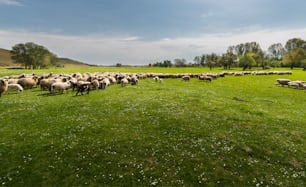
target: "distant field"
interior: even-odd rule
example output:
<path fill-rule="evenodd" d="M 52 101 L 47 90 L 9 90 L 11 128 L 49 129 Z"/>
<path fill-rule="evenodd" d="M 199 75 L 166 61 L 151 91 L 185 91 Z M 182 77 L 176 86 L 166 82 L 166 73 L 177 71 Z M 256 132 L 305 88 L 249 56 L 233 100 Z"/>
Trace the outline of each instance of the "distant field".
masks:
<path fill-rule="evenodd" d="M 38 88 L 27 90 L 20 94 L 4 94 L 0 99 L 0 185 L 5 186 L 205 186 L 305 186 L 306 142 L 306 90 L 300 90 L 274 85 L 276 78 L 286 78 L 294 80 L 306 80 L 306 72 L 294 70 L 292 75 L 279 75 L 257 76 L 247 75 L 239 77 L 229 76 L 208 82 L 202 82 L 195 78 L 186 83 L 178 79 L 164 79 L 162 84 L 146 79 L 141 80 L 137 86 L 125 86 L 113 85 L 105 90 L 92 91 L 89 95 L 75 97 L 73 92 L 50 96 L 47 91 L 42 91 Z M 195 73 L 210 72 L 205 68 L 88 68 L 71 67 L 45 70 L 14 70 L 0 69 L 0 76 L 25 73 L 42 73 L 53 72 L 57 73 L 92 72 L 147 72 L 170 73 Z M 214 72 L 223 71 L 215 68 Z"/>

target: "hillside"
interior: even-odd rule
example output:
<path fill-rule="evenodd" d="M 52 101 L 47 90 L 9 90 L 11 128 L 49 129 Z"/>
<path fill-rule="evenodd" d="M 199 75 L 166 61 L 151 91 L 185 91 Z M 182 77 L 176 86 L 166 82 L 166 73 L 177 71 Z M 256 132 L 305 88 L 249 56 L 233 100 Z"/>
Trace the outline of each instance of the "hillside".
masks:
<path fill-rule="evenodd" d="M 57 64 L 60 66 L 72 65 L 75 66 L 95 66 L 93 65 L 92 65 L 81 62 L 71 59 L 67 58 L 58 58 L 57 60 Z"/>
<path fill-rule="evenodd" d="M 6 67 L 19 66 L 18 64 L 14 64 L 11 59 L 11 54 L 9 50 L 4 49 L 0 48 L 0 67 Z"/>
<path fill-rule="evenodd" d="M 20 64 L 14 63 L 13 62 L 11 59 L 11 55 L 10 51 L 6 49 L 0 48 L 0 67 L 20 67 Z M 67 58 L 58 58 L 57 61 L 57 66 L 61 67 L 65 67 L 66 65 L 71 66 L 71 65 L 76 66 L 93 66 L 91 65 L 74 60 Z"/>

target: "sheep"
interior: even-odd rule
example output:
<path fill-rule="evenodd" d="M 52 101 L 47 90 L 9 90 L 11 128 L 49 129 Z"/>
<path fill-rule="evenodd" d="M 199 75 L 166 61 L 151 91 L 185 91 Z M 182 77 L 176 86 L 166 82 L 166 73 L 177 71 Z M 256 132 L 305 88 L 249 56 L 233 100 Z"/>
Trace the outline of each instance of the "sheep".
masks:
<path fill-rule="evenodd" d="M 87 81 L 78 81 L 77 84 L 77 90 L 76 97 L 80 92 L 82 96 L 83 94 L 84 93 L 82 92 L 87 91 L 87 94 L 89 94 L 90 88 L 91 83 Z"/>
<path fill-rule="evenodd" d="M 98 80 L 96 79 L 95 79 L 91 81 L 92 88 L 94 89 L 98 89 L 100 86 L 100 84 Z"/>
<path fill-rule="evenodd" d="M 288 87 L 293 87 L 297 89 L 299 88 L 303 88 L 303 86 L 304 82 L 302 81 L 292 81 L 288 82 Z"/>
<path fill-rule="evenodd" d="M 129 83 L 128 79 L 124 78 L 122 79 L 121 79 L 120 83 L 122 87 L 125 85 L 129 84 Z"/>
<path fill-rule="evenodd" d="M 30 88 L 34 87 L 37 83 L 37 78 L 33 76 L 33 77 L 20 78 L 17 83 L 21 85 L 24 89 L 29 88 Z"/>
<path fill-rule="evenodd" d="M 235 71 L 234 76 L 241 76 L 245 73 L 241 72 L 236 72 Z"/>
<path fill-rule="evenodd" d="M 291 81 L 289 82 L 288 83 L 288 87 L 293 87 L 297 89 L 298 87 L 299 89 L 299 83 L 295 81 Z"/>
<path fill-rule="evenodd" d="M 110 78 L 104 78 L 101 82 L 101 87 L 100 85 L 101 89 L 106 89 L 111 83 L 109 79 Z"/>
<path fill-rule="evenodd" d="M 8 89 L 7 90 L 8 92 L 14 90 L 18 93 L 22 92 L 23 91 L 23 87 L 21 85 L 17 84 L 8 84 Z"/>
<path fill-rule="evenodd" d="M 190 76 L 186 75 L 185 75 L 183 76 L 182 77 L 182 81 L 189 81 L 190 80 Z"/>
<path fill-rule="evenodd" d="M 51 85 L 51 91 L 49 91 L 53 94 L 55 94 L 56 89 L 57 90 L 61 92 L 62 93 L 63 93 L 65 89 L 67 91 L 70 87 L 71 89 L 71 84 L 68 80 L 68 82 L 56 82 Z"/>
<path fill-rule="evenodd" d="M 41 90 L 46 90 L 46 89 L 50 90 L 51 84 L 51 79 L 47 79 L 49 78 L 45 79 L 41 79 L 39 83 Z"/>
<path fill-rule="evenodd" d="M 8 84 L 17 84 L 19 79 L 14 78 L 10 78 L 9 80 L 8 78 Z"/>
<path fill-rule="evenodd" d="M 137 85 L 139 81 L 137 77 L 135 76 L 131 77 L 131 81 L 130 79 L 131 85 Z"/>
<path fill-rule="evenodd" d="M 109 79 L 111 84 L 115 84 L 117 80 L 116 79 L 114 76 L 109 76 L 108 79 Z"/>
<path fill-rule="evenodd" d="M 153 79 L 155 82 L 158 82 L 159 78 L 158 76 L 154 76 Z"/>
<path fill-rule="evenodd" d="M 203 80 L 211 82 L 212 81 L 212 77 L 206 75 L 202 75 L 198 77 L 200 79 L 198 80 Z"/>
<path fill-rule="evenodd" d="M 3 79 L 1 79 L 0 82 L 0 98 L 2 94 L 2 93 L 7 91 L 8 89 L 8 84 L 7 80 Z"/>
<path fill-rule="evenodd" d="M 286 85 L 288 85 L 288 82 L 292 81 L 288 79 L 277 79 L 275 84 L 283 86 Z"/>

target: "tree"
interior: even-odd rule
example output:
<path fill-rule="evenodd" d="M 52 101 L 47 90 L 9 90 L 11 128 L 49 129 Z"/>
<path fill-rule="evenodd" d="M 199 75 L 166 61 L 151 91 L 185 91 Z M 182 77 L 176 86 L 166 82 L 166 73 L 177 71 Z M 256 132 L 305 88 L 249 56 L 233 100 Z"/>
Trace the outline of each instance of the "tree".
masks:
<path fill-rule="evenodd" d="M 199 66 L 201 65 L 201 56 L 195 56 L 193 61 Z"/>
<path fill-rule="evenodd" d="M 172 67 L 172 62 L 169 60 L 164 60 L 163 63 L 163 67 Z"/>
<path fill-rule="evenodd" d="M 232 65 L 236 63 L 237 59 L 237 54 L 236 56 L 233 52 L 229 51 L 227 53 L 222 55 L 223 56 L 219 59 L 219 63 L 225 68 L 223 69 L 230 69 Z"/>
<path fill-rule="evenodd" d="M 296 49 L 296 48 L 300 48 L 306 50 L 306 41 L 302 40 L 304 39 L 296 38 L 292 38 L 294 39 L 289 39 L 286 43 L 285 47 L 288 53 L 289 52 L 290 52 Z"/>
<path fill-rule="evenodd" d="M 218 61 L 218 57 L 219 58 L 217 54 L 216 53 L 213 53 L 206 55 L 206 63 L 210 69 L 214 68 Z"/>
<path fill-rule="evenodd" d="M 285 54 L 286 50 L 285 49 L 281 43 L 277 43 L 275 44 L 271 44 L 273 45 L 269 46 L 268 50 L 269 54 L 269 58 L 270 56 L 272 60 L 281 60 Z"/>
<path fill-rule="evenodd" d="M 239 65 L 244 68 L 242 69 L 244 70 L 248 69 L 246 68 L 251 69 L 256 63 L 256 62 L 254 58 L 254 56 L 257 54 L 253 53 L 248 53 L 246 54 L 241 57 L 240 57 L 239 61 Z"/>
<path fill-rule="evenodd" d="M 177 67 L 185 67 L 186 65 L 186 61 L 183 57 L 182 59 L 176 59 L 174 60 L 176 68 Z"/>
<path fill-rule="evenodd" d="M 12 47 L 12 58 L 13 62 L 18 63 L 20 63 L 24 65 L 26 69 L 36 69 L 46 67 L 50 65 L 54 65 L 56 60 L 56 55 L 52 54 L 49 50 L 44 47 L 31 42 L 29 42 L 25 44 L 20 43 Z"/>
<path fill-rule="evenodd" d="M 229 52 L 231 52 L 239 56 L 243 56 L 248 53 L 260 53 L 262 50 L 260 46 L 257 42 L 249 42 L 245 43 L 242 43 L 235 46 L 229 46 L 227 50 Z"/>
<path fill-rule="evenodd" d="M 292 70 L 293 68 L 294 67 L 300 67 L 301 65 L 302 60 L 305 59 L 305 51 L 301 48 L 296 48 L 292 51 L 287 52 L 285 56 L 284 57 L 283 61 L 284 65 L 289 66 Z"/>
<path fill-rule="evenodd" d="M 301 61 L 301 65 L 303 69 L 303 71 L 306 71 L 306 58 Z"/>

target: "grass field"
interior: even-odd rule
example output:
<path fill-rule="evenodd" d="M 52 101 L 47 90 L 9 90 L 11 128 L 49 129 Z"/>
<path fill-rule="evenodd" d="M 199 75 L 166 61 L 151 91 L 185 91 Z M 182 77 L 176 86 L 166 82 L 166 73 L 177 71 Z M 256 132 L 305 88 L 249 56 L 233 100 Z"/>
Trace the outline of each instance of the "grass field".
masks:
<path fill-rule="evenodd" d="M 92 91 L 89 95 L 74 97 L 75 93 L 71 91 L 60 95 L 49 96 L 47 91 L 41 91 L 37 88 L 25 91 L 20 94 L 4 94 L 0 99 L 0 185 L 5 186 L 305 186 L 306 142 L 306 91 L 275 86 L 274 83 L 277 78 L 288 78 L 294 80 L 306 80 L 306 72 L 295 70 L 292 75 L 246 76 L 239 77 L 229 76 L 215 80 L 209 83 L 193 79 L 186 83 L 178 79 L 165 79 L 162 84 L 156 83 L 149 79 L 140 80 L 137 86 L 125 86 L 113 85 L 105 90 Z M 83 69 L 71 68 L 63 69 L 41 70 L 37 72 L 96 72 L 100 71 L 143 72 L 188 72 L 192 73 L 204 71 L 199 68 L 95 68 Z M 10 70 L 0 69 L 0 77 L 9 74 L 21 74 L 25 70 Z"/>

